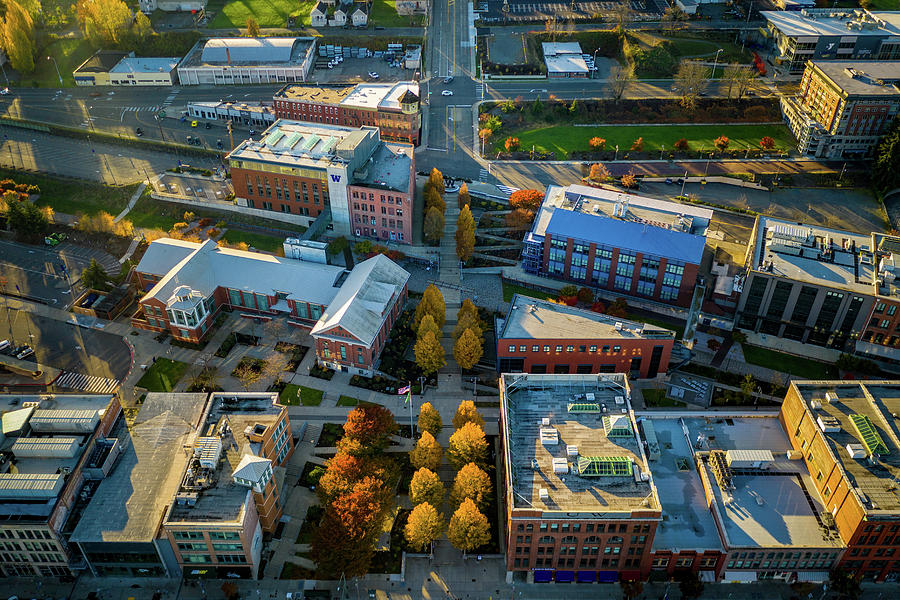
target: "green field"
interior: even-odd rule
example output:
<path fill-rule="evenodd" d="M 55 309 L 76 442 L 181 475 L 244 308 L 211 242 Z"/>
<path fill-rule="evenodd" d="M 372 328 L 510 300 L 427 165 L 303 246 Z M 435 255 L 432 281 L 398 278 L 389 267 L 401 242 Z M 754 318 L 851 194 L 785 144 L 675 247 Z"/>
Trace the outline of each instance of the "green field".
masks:
<path fill-rule="evenodd" d="M 606 145 L 607 151 L 619 146 L 618 158 L 624 158 L 637 138 L 642 137 L 644 151 L 660 151 L 663 145 L 670 151 L 675 142 L 682 138 L 688 139 L 692 151 L 714 150 L 713 141 L 723 134 L 730 139 L 729 150 L 751 148 L 758 149 L 760 140 L 765 135 L 771 136 L 775 141 L 777 149 L 786 150 L 794 146 L 796 142 L 785 125 L 750 124 L 730 125 L 684 125 L 579 127 L 567 125 L 545 127 L 508 132 L 501 130 L 494 145 L 494 153 L 503 151 L 503 143 L 508 136 L 519 137 L 520 149 L 527 151 L 533 147 L 538 152 L 556 152 L 556 159 L 565 159 L 571 151 L 590 151 L 588 141 L 596 135 L 607 140 Z"/>
<path fill-rule="evenodd" d="M 151 364 L 136 385 L 144 388 L 151 392 L 171 392 L 186 371 L 189 365 L 186 363 L 163 358 L 158 358 L 155 362 Z"/>
<path fill-rule="evenodd" d="M 52 42 L 39 51 L 35 60 L 35 69 L 33 73 L 23 77 L 23 84 L 41 87 L 59 88 L 60 84 L 56 68 L 52 60 L 48 60 L 48 56 L 53 57 L 58 64 L 64 87 L 74 87 L 75 83 L 72 73 L 74 69 L 91 56 L 94 50 L 85 39 L 69 38 L 62 38 Z"/>
<path fill-rule="evenodd" d="M 770 369 L 789 373 L 807 379 L 818 380 L 831 379 L 837 377 L 837 369 L 831 364 L 780 352 L 761 347 L 748 344 L 742 344 L 743 354 L 747 363 L 765 367 Z"/>
<path fill-rule="evenodd" d="M 685 407 L 686 403 L 682 401 L 672 399 L 667 397 L 665 389 L 643 388 L 641 390 L 645 403 L 646 407 Z"/>
<path fill-rule="evenodd" d="M 558 294 L 552 294 L 545 292 L 534 290 L 504 281 L 502 282 L 503 296 L 504 302 L 510 302 L 514 294 L 519 294 L 540 299 L 555 299 Z"/>
<path fill-rule="evenodd" d="M 419 26 L 424 25 L 424 16 L 418 15 L 411 17 L 397 14 L 395 0 L 373 0 L 371 7 L 370 19 L 370 23 L 374 25 L 386 27 L 402 27 Z"/>
<path fill-rule="evenodd" d="M 243 242 L 256 249 L 271 252 L 275 252 L 283 247 L 284 238 L 232 229 L 228 229 L 225 234 L 223 239 L 230 244 L 235 244 Z"/>
<path fill-rule="evenodd" d="M 356 398 L 344 395 L 341 395 L 338 400 L 337 405 L 338 406 L 356 407 L 359 403 L 359 400 Z"/>
<path fill-rule="evenodd" d="M 42 193 L 36 203 L 40 206 L 50 206 L 58 213 L 75 214 L 79 212 L 93 215 L 103 210 L 115 215 L 123 210 L 138 184 L 120 187 L 113 187 L 85 181 L 59 178 L 47 175 L 28 173 L 6 169 L 0 169 L 0 179 L 11 179 L 18 183 L 38 185 Z"/>
<path fill-rule="evenodd" d="M 284 405 L 290 405 L 317 406 L 321 404 L 323 396 L 323 391 L 293 384 L 287 384 L 280 394 L 279 399 L 280 403 Z"/>
<path fill-rule="evenodd" d="M 297 17 L 296 26 L 310 26 L 310 12 L 316 4 L 316 0 L 230 0 L 220 9 L 208 27 L 213 28 L 244 28 L 248 18 L 255 18 L 261 28 L 274 27 L 286 27 L 290 16 Z M 212 3 L 207 10 L 216 10 Z"/>

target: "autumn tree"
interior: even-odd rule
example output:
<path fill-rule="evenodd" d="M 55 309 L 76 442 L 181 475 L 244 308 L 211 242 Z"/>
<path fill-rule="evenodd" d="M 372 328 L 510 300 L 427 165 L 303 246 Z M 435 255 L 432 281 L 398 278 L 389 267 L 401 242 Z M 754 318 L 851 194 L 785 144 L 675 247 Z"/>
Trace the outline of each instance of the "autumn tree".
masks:
<path fill-rule="evenodd" d="M 466 183 L 462 183 L 458 192 L 458 205 L 460 209 L 464 206 L 469 206 L 471 202 L 471 197 Z"/>
<path fill-rule="evenodd" d="M 438 242 L 442 237 L 445 224 L 445 220 L 443 212 L 436 206 L 430 206 L 427 210 L 425 215 L 423 229 L 424 236 L 430 243 Z"/>
<path fill-rule="evenodd" d="M 464 206 L 461 210 L 458 218 L 455 236 L 456 242 L 456 254 L 460 261 L 466 262 L 470 259 L 474 251 L 475 239 L 475 225 L 473 217 L 468 206 Z"/>
<path fill-rule="evenodd" d="M 622 186 L 626 188 L 632 189 L 638 187 L 638 184 L 636 176 L 632 169 L 628 171 L 628 172 L 621 176 L 620 181 Z"/>
<path fill-rule="evenodd" d="M 483 417 L 478 411 L 474 401 L 470 400 L 464 400 L 459 405 L 454 416 L 452 421 L 454 428 L 458 430 L 468 423 L 473 423 L 482 429 L 486 423 Z"/>
<path fill-rule="evenodd" d="M 458 468 L 470 462 L 482 465 L 486 463 L 488 452 L 488 446 L 483 429 L 475 423 L 469 422 L 459 429 L 451 436 L 447 453 L 447 458 L 454 467 Z"/>
<path fill-rule="evenodd" d="M 518 150 L 520 143 L 519 138 L 510 136 L 511 137 L 507 137 L 504 143 L 504 147 L 507 152 L 514 152 Z"/>
<path fill-rule="evenodd" d="M 431 503 L 426 503 L 417 504 L 410 513 L 404 531 L 405 538 L 411 547 L 417 549 L 424 549 L 429 546 L 442 535 L 445 525 L 444 518 Z"/>
<path fill-rule="evenodd" d="M 442 195 L 445 193 L 445 188 L 443 176 L 441 172 L 435 166 L 429 174 L 429 178 L 428 182 Z"/>
<path fill-rule="evenodd" d="M 595 136 L 590 139 L 588 143 L 590 148 L 595 151 L 604 151 L 606 144 L 606 139 L 599 137 Z"/>
<path fill-rule="evenodd" d="M 436 208 L 443 215 L 446 209 L 446 204 L 440 192 L 433 186 L 426 184 L 424 191 L 424 198 L 426 211 L 432 208 Z"/>
<path fill-rule="evenodd" d="M 261 379 L 262 375 L 262 368 L 250 360 L 242 360 L 233 371 L 232 374 L 238 380 L 245 391 L 249 391 L 250 387 Z"/>
<path fill-rule="evenodd" d="M 474 502 L 467 497 L 451 517 L 447 533 L 449 539 L 452 545 L 463 552 L 472 551 L 490 542 L 490 528 L 488 520 L 478 509 Z"/>
<path fill-rule="evenodd" d="M 680 105 L 687 110 L 695 110 L 699 96 L 711 75 L 710 69 L 697 61 L 682 60 L 674 77 L 675 84 L 681 95 Z"/>
<path fill-rule="evenodd" d="M 427 468 L 435 471 L 441 466 L 443 451 L 440 445 L 432 434 L 425 430 L 417 442 L 415 447 L 410 453 L 410 461 L 413 466 L 417 468 Z"/>
<path fill-rule="evenodd" d="M 487 510 L 492 492 L 492 485 L 489 475 L 475 463 L 468 463 L 461 468 L 457 474 L 450 492 L 450 503 L 452 507 L 456 508 L 467 498 L 472 500 L 480 510 Z"/>
<path fill-rule="evenodd" d="M 478 336 L 482 336 L 486 326 L 480 316 L 478 309 L 470 299 L 466 298 L 462 303 L 460 308 L 457 312 L 457 323 L 452 334 L 454 340 L 458 339 L 466 329 L 470 329 Z"/>
<path fill-rule="evenodd" d="M 439 476 L 432 470 L 428 468 L 419 468 L 413 475 L 410 482 L 409 491 L 409 497 L 411 502 L 414 506 L 423 503 L 428 503 L 434 506 L 440 506 L 443 502 L 445 490 Z"/>
<path fill-rule="evenodd" d="M 674 149 L 679 150 L 677 151 L 685 152 L 689 150 L 689 141 L 685 138 L 681 138 L 673 144 Z"/>
<path fill-rule="evenodd" d="M 396 425 L 391 411 L 381 405 L 361 405 L 350 412 L 343 427 L 345 436 L 356 440 L 365 447 L 375 450 L 380 450 L 387 446 L 390 437 L 396 430 Z"/>
<path fill-rule="evenodd" d="M 525 190 L 517 190 L 510 195 L 508 202 L 512 208 L 519 208 L 535 212 L 540 208 L 544 195 L 541 191 L 534 189 L 527 189 Z"/>
<path fill-rule="evenodd" d="M 728 147 L 730 143 L 729 137 L 723 135 L 716 138 L 713 143 L 716 148 L 721 151 L 725 151 Z"/>
<path fill-rule="evenodd" d="M 121 0 L 80 0 L 75 8 L 79 24 L 85 36 L 94 47 L 118 44 L 122 35 L 128 33 L 132 20 L 132 13 L 125 2 Z"/>
<path fill-rule="evenodd" d="M 426 314 L 430 314 L 433 318 L 439 329 L 443 327 L 446 317 L 445 313 L 446 309 L 445 302 L 440 291 L 434 284 L 430 284 L 425 290 L 414 313 L 413 322 L 413 329 L 418 330 L 419 325 Z"/>
<path fill-rule="evenodd" d="M 623 318 L 627 318 L 629 308 L 625 299 L 620 297 L 615 300 L 607 306 L 606 314 L 616 317 Z"/>
<path fill-rule="evenodd" d="M 416 363 L 422 370 L 427 375 L 435 373 L 446 364 L 444 349 L 436 337 L 432 332 L 428 332 L 425 336 L 418 340 L 414 346 L 414 351 Z"/>
<path fill-rule="evenodd" d="M 323 506 L 327 505 L 339 495 L 349 492 L 356 482 L 367 476 L 375 477 L 386 484 L 384 490 L 387 500 L 392 494 L 392 489 L 389 484 L 397 481 L 400 475 L 398 466 L 393 460 L 382 455 L 353 455 L 340 451 L 335 456 L 328 460 L 325 471 L 320 478 L 316 492 Z"/>
<path fill-rule="evenodd" d="M 591 165 L 588 178 L 592 181 L 603 182 L 607 181 L 611 179 L 611 174 L 608 168 L 601 163 L 596 163 Z"/>
<path fill-rule="evenodd" d="M 766 150 L 770 150 L 774 149 L 776 144 L 773 138 L 769 136 L 763 136 L 760 141 L 760 146 Z"/>
<path fill-rule="evenodd" d="M 439 412 L 433 406 L 430 402 L 426 402 L 421 405 L 418 420 L 418 429 L 422 432 L 427 432 L 436 437 L 441 431 L 443 426 L 442 419 Z"/>
<path fill-rule="evenodd" d="M 0 45 L 6 53 L 12 68 L 21 73 L 31 73 L 34 69 L 34 56 L 35 52 L 34 31 L 34 24 L 32 16 L 15 0 L 7 0 L 5 3 L 6 9 L 0 24 Z"/>
<path fill-rule="evenodd" d="M 256 19 L 250 16 L 246 21 L 246 28 L 248 37 L 260 37 L 260 28 L 258 23 Z"/>
<path fill-rule="evenodd" d="M 633 151 L 641 152 L 644 148 L 643 138 L 639 136 L 632 144 L 630 149 Z"/>
<path fill-rule="evenodd" d="M 534 211 L 520 208 L 516 208 L 505 215 L 504 220 L 505 226 L 515 230 L 525 230 L 530 227 L 534 219 L 535 215 Z"/>
<path fill-rule="evenodd" d="M 470 329 L 466 329 L 457 340 L 454 346 L 453 351 L 454 358 L 460 367 L 467 370 L 471 369 L 476 365 L 483 355 L 483 338 L 479 337 Z"/>
<path fill-rule="evenodd" d="M 429 331 L 433 333 L 436 338 L 440 336 L 441 332 L 434 320 L 433 316 L 430 314 L 426 314 L 420 323 L 416 333 L 418 339 L 422 338 Z"/>

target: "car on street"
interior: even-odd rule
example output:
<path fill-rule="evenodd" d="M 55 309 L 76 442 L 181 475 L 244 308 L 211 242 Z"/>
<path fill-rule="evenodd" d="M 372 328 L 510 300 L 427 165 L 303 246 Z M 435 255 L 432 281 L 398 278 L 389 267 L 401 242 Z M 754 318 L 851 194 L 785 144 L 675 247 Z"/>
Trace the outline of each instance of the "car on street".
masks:
<path fill-rule="evenodd" d="M 34 350 L 27 346 L 21 350 L 16 354 L 16 358 L 20 360 L 26 359 L 28 357 L 34 354 Z"/>
<path fill-rule="evenodd" d="M 443 83 L 445 84 L 449 84 L 453 82 L 454 81 L 454 77 L 452 76 L 448 76 L 444 78 Z"/>
<path fill-rule="evenodd" d="M 442 93 L 443 96 L 453 96 L 453 92 L 450 90 L 443 90 Z"/>
<path fill-rule="evenodd" d="M 217 142 L 217 147 L 218 149 L 222 149 L 223 147 L 223 143 L 221 139 L 218 139 Z"/>
<path fill-rule="evenodd" d="M 376 79 L 380 78 L 377 72 L 369 72 L 368 74 L 371 78 Z"/>
<path fill-rule="evenodd" d="M 191 123 L 191 127 L 194 128 L 195 128 L 198 126 L 198 122 L 197 120 L 193 120 Z"/>
<path fill-rule="evenodd" d="M 142 128 L 139 127 L 135 129 L 135 135 L 138 137 L 142 137 L 144 134 L 144 132 Z"/>
<path fill-rule="evenodd" d="M 251 135 L 251 136 L 256 134 L 256 131 L 253 129 L 249 129 L 249 135 Z"/>
<path fill-rule="evenodd" d="M 45 244 L 52 247 L 56 246 L 66 239 L 67 237 L 65 233 L 52 233 L 45 237 L 44 240 Z"/>

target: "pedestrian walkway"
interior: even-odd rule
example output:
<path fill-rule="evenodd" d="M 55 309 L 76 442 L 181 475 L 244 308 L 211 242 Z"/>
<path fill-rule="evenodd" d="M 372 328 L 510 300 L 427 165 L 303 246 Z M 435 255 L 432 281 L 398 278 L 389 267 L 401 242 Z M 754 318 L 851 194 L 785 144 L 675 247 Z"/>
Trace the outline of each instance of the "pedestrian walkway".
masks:
<path fill-rule="evenodd" d="M 114 218 L 114 222 L 120 222 L 130 211 L 135 205 L 142 195 L 147 186 L 146 182 L 141 182 L 130 199 L 128 205 Z"/>
<path fill-rule="evenodd" d="M 70 371 L 62 371 L 59 376 L 53 383 L 53 386 L 92 393 L 107 394 L 113 393 L 119 387 L 120 382 L 115 379 L 97 376 L 86 375 Z"/>

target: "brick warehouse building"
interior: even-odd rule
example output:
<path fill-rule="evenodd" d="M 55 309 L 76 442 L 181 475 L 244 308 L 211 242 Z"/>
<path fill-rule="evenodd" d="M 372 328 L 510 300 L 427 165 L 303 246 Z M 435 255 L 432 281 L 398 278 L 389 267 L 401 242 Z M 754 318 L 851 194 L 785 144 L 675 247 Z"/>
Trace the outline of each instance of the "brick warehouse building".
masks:
<path fill-rule="evenodd" d="M 651 325 L 629 321 L 590 311 L 549 302 L 517 294 L 513 298 L 498 335 L 497 358 L 499 372 L 558 373 L 625 373 L 635 377 L 653 377 L 666 372 L 675 338 L 675 332 Z"/>
<path fill-rule="evenodd" d="M 550 186 L 530 232 L 525 236 L 522 265 L 527 272 L 622 294 L 685 307 L 691 304 L 706 241 L 706 232 L 713 214 L 711 210 L 602 189 L 576 185 L 566 187 Z"/>
<path fill-rule="evenodd" d="M 900 442 L 898 438 L 900 406 L 900 382 L 819 381 L 815 382 L 792 382 L 781 408 L 780 418 L 795 450 L 801 453 L 841 540 L 847 547 L 838 566 L 866 580 L 896 581 L 900 572 L 900 496 L 897 492 L 897 482 L 900 475 Z"/>
<path fill-rule="evenodd" d="M 419 144 L 422 120 L 419 85 L 415 82 L 408 81 L 395 83 L 364 83 L 351 87 L 335 87 L 287 85 L 274 94 L 273 100 L 276 116 L 281 118 L 354 127 L 374 126 L 379 128 L 382 139 L 393 142 L 403 142 L 415 145 Z"/>
<path fill-rule="evenodd" d="M 335 235 L 352 235 L 402 243 L 411 243 L 414 193 L 414 160 L 410 146 L 386 145 L 381 141 L 378 128 L 369 125 L 357 128 L 279 120 L 263 133 L 260 141 L 246 140 L 227 155 L 237 204 L 254 208 L 304 216 L 309 226 L 325 209 L 330 209 Z M 370 202 L 365 206 L 372 211 L 352 211 L 354 192 L 358 197 L 363 194 Z M 368 219 L 362 224 L 363 212 Z"/>
<path fill-rule="evenodd" d="M 528 375 L 506 374 L 500 376 L 501 428 L 507 540 L 507 580 L 534 582 L 609 582 L 644 579 L 651 569 L 651 547 L 661 517 L 660 500 L 650 475 L 641 437 L 629 407 L 629 388 L 625 374 L 586 375 Z"/>
<path fill-rule="evenodd" d="M 225 307 L 250 315 L 259 315 L 269 318 L 285 317 L 290 325 L 313 330 L 313 337 L 322 336 L 321 360 L 327 360 L 333 367 L 365 376 L 372 375 L 391 328 L 407 295 L 408 273 L 384 256 L 379 255 L 358 264 L 349 273 L 341 267 L 219 247 L 212 240 L 201 244 L 170 239 L 154 240 L 136 268 L 135 283 L 146 293 L 140 300 L 140 307 L 130 320 L 133 326 L 154 331 L 169 331 L 175 339 L 197 343 L 206 336 L 220 310 Z M 338 354 L 330 357 L 324 350 L 334 336 L 333 347 Z"/>

